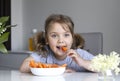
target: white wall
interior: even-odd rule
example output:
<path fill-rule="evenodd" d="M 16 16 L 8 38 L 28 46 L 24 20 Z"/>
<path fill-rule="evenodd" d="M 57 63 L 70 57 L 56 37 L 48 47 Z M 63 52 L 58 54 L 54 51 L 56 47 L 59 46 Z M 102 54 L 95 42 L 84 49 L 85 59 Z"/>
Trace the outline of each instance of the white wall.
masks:
<path fill-rule="evenodd" d="M 28 45 L 27 41 L 30 36 L 31 36 L 33 27 L 34 28 L 36 28 L 39 30 L 43 29 L 44 25 L 44 22 L 47 16 L 53 13 L 59 13 L 64 14 L 69 16 L 73 19 L 75 26 L 75 32 L 81 32 L 79 33 L 88 32 L 102 32 L 103 34 L 103 51 L 104 53 L 108 53 L 114 50 L 115 51 L 120 53 L 120 31 L 119 33 L 120 27 L 120 0 L 12 0 L 12 23 L 14 23 L 18 24 L 17 28 L 13 29 L 12 30 L 12 50 L 26 50 L 28 49 Z"/>
<path fill-rule="evenodd" d="M 12 19 L 11 17 L 11 22 L 14 26 L 16 24 L 18 25 L 14 28 L 12 28 L 11 32 L 12 30 L 11 35 L 12 35 L 11 38 L 12 36 L 11 40 L 12 38 L 11 43 L 13 44 L 11 44 L 13 52 L 14 51 L 18 50 L 16 51 L 22 51 L 24 49 L 23 44 L 24 44 L 23 41 L 23 37 L 24 33 L 23 32 L 24 28 L 23 27 L 23 23 L 22 18 L 23 20 L 23 13 L 22 15 L 23 11 L 22 13 L 23 9 L 22 7 L 23 3 L 22 5 L 22 0 L 11 0 L 11 13 Z"/>

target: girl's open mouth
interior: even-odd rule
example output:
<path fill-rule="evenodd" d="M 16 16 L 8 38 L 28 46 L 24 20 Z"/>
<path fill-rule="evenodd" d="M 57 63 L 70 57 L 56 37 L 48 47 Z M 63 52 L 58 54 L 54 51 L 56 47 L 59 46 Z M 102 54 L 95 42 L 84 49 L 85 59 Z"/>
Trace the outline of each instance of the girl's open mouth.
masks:
<path fill-rule="evenodd" d="M 60 46 L 56 46 L 56 48 L 60 50 Z"/>
<path fill-rule="evenodd" d="M 56 48 L 63 51 L 64 52 L 68 51 L 67 50 L 67 47 L 65 46 L 56 46 Z"/>

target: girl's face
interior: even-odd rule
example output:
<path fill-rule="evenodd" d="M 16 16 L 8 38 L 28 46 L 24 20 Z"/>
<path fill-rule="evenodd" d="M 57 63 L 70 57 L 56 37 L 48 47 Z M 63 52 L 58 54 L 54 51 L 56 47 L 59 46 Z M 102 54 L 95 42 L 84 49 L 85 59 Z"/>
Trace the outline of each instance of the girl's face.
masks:
<path fill-rule="evenodd" d="M 71 33 L 68 27 L 64 27 L 63 29 L 62 25 L 59 24 L 59 23 L 55 23 L 48 29 L 47 38 L 47 42 L 51 49 L 54 53 L 56 58 L 59 59 L 63 59 L 68 55 L 64 54 L 66 53 L 62 51 L 61 48 L 62 46 L 66 46 L 68 50 L 69 49 L 70 49 L 72 45 L 73 41 L 73 38 Z"/>

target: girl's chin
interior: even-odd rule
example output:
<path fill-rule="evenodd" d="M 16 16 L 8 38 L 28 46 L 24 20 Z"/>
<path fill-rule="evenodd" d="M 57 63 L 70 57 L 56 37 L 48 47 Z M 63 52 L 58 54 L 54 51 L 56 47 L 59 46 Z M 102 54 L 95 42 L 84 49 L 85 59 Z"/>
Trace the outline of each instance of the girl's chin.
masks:
<path fill-rule="evenodd" d="M 66 53 L 62 52 L 58 53 L 59 56 L 67 56 Z"/>
<path fill-rule="evenodd" d="M 55 55 L 58 56 L 62 57 L 63 56 L 67 56 L 65 52 L 58 50 L 60 51 L 55 51 Z"/>
<path fill-rule="evenodd" d="M 66 56 L 68 55 L 61 53 L 63 54 L 56 54 L 56 55 L 61 57 Z"/>
<path fill-rule="evenodd" d="M 57 53 L 54 55 L 61 57 L 65 57 L 68 56 L 64 53 Z"/>
<path fill-rule="evenodd" d="M 57 49 L 56 54 L 61 55 L 65 55 L 65 52 L 61 51 L 63 50 L 58 50 Z"/>

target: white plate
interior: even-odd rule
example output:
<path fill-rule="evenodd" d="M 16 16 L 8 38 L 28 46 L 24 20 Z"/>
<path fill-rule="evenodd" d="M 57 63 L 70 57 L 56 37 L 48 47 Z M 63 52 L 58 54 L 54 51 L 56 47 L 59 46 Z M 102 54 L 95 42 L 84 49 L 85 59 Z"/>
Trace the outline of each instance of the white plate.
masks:
<path fill-rule="evenodd" d="M 30 68 L 30 69 L 32 73 L 33 74 L 39 76 L 47 76 L 60 75 L 64 73 L 66 68 L 64 67 L 60 67 L 58 68 Z"/>

